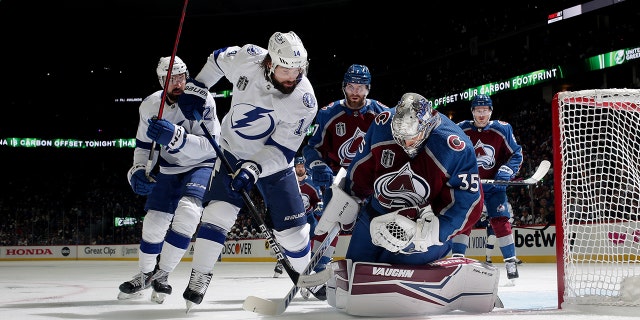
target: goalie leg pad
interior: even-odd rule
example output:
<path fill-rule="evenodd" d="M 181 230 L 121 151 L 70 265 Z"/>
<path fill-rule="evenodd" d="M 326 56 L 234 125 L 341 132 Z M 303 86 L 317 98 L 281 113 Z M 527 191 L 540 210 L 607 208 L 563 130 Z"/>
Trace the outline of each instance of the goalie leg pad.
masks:
<path fill-rule="evenodd" d="M 335 307 L 351 315 L 375 317 L 392 317 L 442 314 L 456 309 L 472 313 L 482 313 L 492 311 L 497 298 L 499 271 L 493 266 L 466 258 L 449 258 L 436 261 L 426 265 L 405 265 L 355 262 L 350 269 L 348 278 L 339 277 L 343 272 L 335 271 Z M 348 296 L 342 297 L 338 294 L 341 288 L 340 281 L 349 282 Z"/>
<path fill-rule="evenodd" d="M 359 209 L 359 205 L 357 200 L 349 195 L 337 186 L 333 185 L 331 188 L 333 195 L 330 201 L 326 205 L 320 220 L 316 226 L 314 232 L 317 236 L 328 232 L 336 222 L 340 224 L 342 230 L 349 231 L 353 228 Z"/>

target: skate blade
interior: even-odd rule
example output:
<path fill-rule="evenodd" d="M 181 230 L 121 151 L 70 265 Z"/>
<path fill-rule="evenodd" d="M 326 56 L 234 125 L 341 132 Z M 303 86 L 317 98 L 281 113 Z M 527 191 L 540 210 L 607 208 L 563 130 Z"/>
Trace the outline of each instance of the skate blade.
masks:
<path fill-rule="evenodd" d="M 190 311 L 196 304 L 188 300 L 185 300 L 186 306 L 186 312 L 184 313 L 188 314 Z"/>
<path fill-rule="evenodd" d="M 137 299 L 142 298 L 143 294 L 141 291 L 130 294 L 128 294 L 120 291 L 117 297 L 118 300 L 126 300 Z"/>
<path fill-rule="evenodd" d="M 161 304 L 163 303 L 165 299 L 167 294 L 161 293 L 154 291 L 152 291 L 151 297 L 151 301 L 156 303 Z"/>
<path fill-rule="evenodd" d="M 310 291 L 306 288 L 300 288 L 300 294 L 304 300 L 308 300 L 310 296 Z"/>

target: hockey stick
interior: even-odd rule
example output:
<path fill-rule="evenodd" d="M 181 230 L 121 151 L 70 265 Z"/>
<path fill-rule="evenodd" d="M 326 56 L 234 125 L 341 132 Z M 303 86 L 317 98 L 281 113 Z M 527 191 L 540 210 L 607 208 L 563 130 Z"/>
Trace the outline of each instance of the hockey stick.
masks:
<path fill-rule="evenodd" d="M 178 45 L 187 8 L 188 0 L 184 0 L 184 3 L 181 18 L 179 24 L 178 30 L 174 44 L 174 46 L 167 71 L 167 75 L 165 79 L 161 101 L 157 117 L 157 119 L 161 119 L 167 94 L 166 89 L 168 85 L 171 78 L 171 74 L 177 50 Z M 150 181 L 154 179 L 150 175 L 152 169 L 154 157 L 154 153 L 157 144 L 155 140 L 152 143 L 152 145 L 145 170 L 145 174 Z"/>
<path fill-rule="evenodd" d="M 300 286 L 294 285 L 283 299 L 270 300 L 254 296 L 248 296 L 243 303 L 243 309 L 252 312 L 257 313 L 262 315 L 275 316 L 283 314 L 286 310 L 300 289 Z M 331 230 L 328 232 L 326 237 L 319 247 L 314 252 L 312 257 L 303 274 L 308 275 L 313 270 L 328 248 L 333 240 L 338 234 L 340 230 L 339 224 L 335 223 Z M 331 276 L 331 270 L 327 267 L 324 272 L 329 276 Z"/>
<path fill-rule="evenodd" d="M 254 296 L 250 296 L 246 298 L 243 304 L 243 309 L 249 311 L 264 315 L 269 315 L 273 316 L 283 314 L 301 287 L 307 287 L 319 285 L 319 284 L 310 285 L 301 283 L 299 281 L 298 285 L 294 285 L 283 299 L 269 300 Z M 315 267 L 340 231 L 340 225 L 336 222 L 327 233 L 327 235 L 319 247 L 315 249 L 311 260 L 306 267 L 303 274 L 307 275 L 312 272 Z M 335 177 L 332 187 L 342 188 L 346 174 L 346 169 L 341 168 Z M 332 274 L 331 268 L 325 268 L 325 270 L 309 276 L 323 279 L 322 283 L 326 282 Z"/>
<path fill-rule="evenodd" d="M 290 261 L 285 257 L 283 248 L 280 245 L 276 240 L 272 230 L 268 228 L 265 222 L 262 218 L 257 208 L 246 191 L 243 189 L 239 191 L 254 220 L 259 224 L 259 227 L 265 236 L 269 245 L 273 250 L 276 255 L 277 260 L 281 263 L 289 276 L 295 285 L 314 286 L 326 282 L 326 279 L 322 279 L 317 276 L 309 277 L 301 276 L 291 265 Z M 199 123 L 207 138 L 215 150 L 217 156 L 222 162 L 227 172 L 231 174 L 233 173 L 232 167 L 219 146 L 202 120 L 202 116 L 196 111 L 194 111 L 194 116 Z"/>
<path fill-rule="evenodd" d="M 536 171 L 531 177 L 524 180 L 513 180 L 515 181 L 507 180 L 503 180 L 483 179 L 480 181 L 484 184 L 489 184 L 512 185 L 532 185 L 538 183 L 546 175 L 549 170 L 551 165 L 549 161 L 543 160 L 538 167 Z"/>

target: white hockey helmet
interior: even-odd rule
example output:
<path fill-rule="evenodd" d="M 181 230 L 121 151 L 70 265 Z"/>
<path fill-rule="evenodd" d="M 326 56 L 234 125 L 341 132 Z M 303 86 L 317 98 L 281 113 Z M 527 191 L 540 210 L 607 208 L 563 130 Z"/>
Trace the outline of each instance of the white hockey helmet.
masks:
<path fill-rule="evenodd" d="M 268 51 L 272 61 L 272 65 L 269 73 L 273 73 L 277 65 L 287 68 L 299 68 L 306 69 L 308 65 L 307 52 L 302 43 L 301 39 L 292 31 L 287 33 L 275 32 L 270 38 L 268 44 Z"/>
<path fill-rule="evenodd" d="M 165 80 L 169 67 L 171 59 L 169 55 L 168 57 L 161 57 L 158 63 L 156 71 L 160 85 L 164 89 Z M 185 73 L 187 78 L 189 77 L 189 73 L 186 64 L 177 56 L 175 56 L 171 72 L 171 76 Z"/>
<path fill-rule="evenodd" d="M 391 127 L 392 134 L 397 143 L 401 146 L 410 157 L 414 157 L 431 132 L 440 122 L 440 118 L 437 111 L 432 108 L 432 104 L 421 95 L 414 93 L 405 93 L 396 106 L 396 111 L 392 118 Z M 406 143 L 410 140 L 410 144 Z"/>

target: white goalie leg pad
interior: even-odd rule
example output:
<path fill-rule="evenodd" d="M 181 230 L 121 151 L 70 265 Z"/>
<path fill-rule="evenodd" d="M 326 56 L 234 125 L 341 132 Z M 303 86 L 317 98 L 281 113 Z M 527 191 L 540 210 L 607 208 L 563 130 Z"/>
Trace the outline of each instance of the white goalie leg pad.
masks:
<path fill-rule="evenodd" d="M 337 186 L 333 185 L 331 186 L 332 194 L 331 200 L 325 207 L 322 215 L 313 232 L 317 235 L 321 235 L 326 233 L 332 228 L 335 223 L 339 223 L 342 230 L 348 231 L 352 229 L 353 227 L 359 211 L 359 204 L 357 199 L 349 195 Z"/>
<path fill-rule="evenodd" d="M 373 317 L 394 317 L 443 314 L 455 310 L 459 310 L 472 313 L 484 313 L 493 310 L 497 297 L 499 270 L 493 266 L 466 258 L 449 258 L 436 261 L 427 265 L 414 266 L 356 262 L 352 266 L 348 280 L 349 290 L 345 302 L 341 304 L 341 298 L 338 294 L 340 286 L 338 276 L 341 272 L 336 272 L 335 307 L 351 315 Z M 338 307 L 345 304 L 345 308 Z"/>
<path fill-rule="evenodd" d="M 273 233 L 276 239 L 283 249 L 290 252 L 300 252 L 309 246 L 310 234 L 310 225 L 307 223 L 304 225 L 280 231 L 273 230 Z M 294 257 L 288 256 L 291 265 L 297 272 L 302 273 L 305 269 L 310 260 L 311 254 L 310 249 L 305 256 L 299 257 Z"/>
<path fill-rule="evenodd" d="M 345 312 L 349 297 L 349 290 L 350 285 L 349 281 L 349 277 L 352 266 L 352 259 L 343 259 L 331 263 L 330 266 L 332 269 L 333 276 L 328 280 L 326 290 L 328 304 L 344 312 Z"/>

